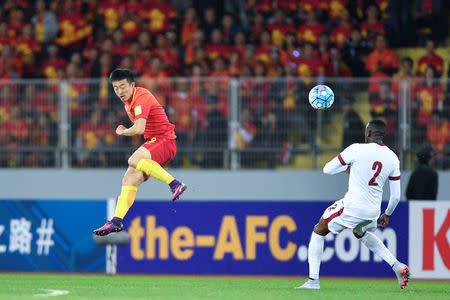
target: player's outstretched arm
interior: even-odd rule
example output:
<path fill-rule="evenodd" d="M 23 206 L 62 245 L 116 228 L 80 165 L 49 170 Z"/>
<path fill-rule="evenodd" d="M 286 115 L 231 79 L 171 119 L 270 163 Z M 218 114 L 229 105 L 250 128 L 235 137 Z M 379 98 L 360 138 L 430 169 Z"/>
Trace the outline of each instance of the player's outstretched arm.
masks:
<path fill-rule="evenodd" d="M 392 215 L 392 214 L 396 207 L 400 199 L 401 190 L 400 185 L 400 180 L 398 179 L 396 180 L 389 180 L 390 190 L 390 197 L 388 205 L 384 214 L 388 216 Z"/>
<path fill-rule="evenodd" d="M 143 134 L 145 130 L 146 120 L 145 118 L 141 118 L 137 120 L 136 120 L 134 124 L 134 125 L 129 128 L 127 128 L 123 125 L 119 125 L 116 130 L 116 134 L 118 135 L 131 136 Z"/>
<path fill-rule="evenodd" d="M 323 171 L 326 174 L 333 175 L 347 170 L 348 166 L 347 164 L 342 164 L 341 159 L 340 161 L 339 156 L 337 156 L 330 161 L 324 166 Z"/>

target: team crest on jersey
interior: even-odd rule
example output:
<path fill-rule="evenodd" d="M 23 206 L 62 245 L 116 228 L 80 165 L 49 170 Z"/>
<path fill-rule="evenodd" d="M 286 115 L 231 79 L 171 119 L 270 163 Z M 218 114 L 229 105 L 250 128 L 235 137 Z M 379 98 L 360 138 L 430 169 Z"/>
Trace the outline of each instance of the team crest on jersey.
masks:
<path fill-rule="evenodd" d="M 157 139 L 158 138 L 155 137 L 151 138 L 151 140 L 148 140 L 146 143 L 146 144 L 150 144 L 156 141 Z"/>
<path fill-rule="evenodd" d="M 135 107 L 134 111 L 136 116 L 137 115 L 138 115 L 142 113 L 142 107 L 141 106 L 137 106 L 138 107 Z"/>

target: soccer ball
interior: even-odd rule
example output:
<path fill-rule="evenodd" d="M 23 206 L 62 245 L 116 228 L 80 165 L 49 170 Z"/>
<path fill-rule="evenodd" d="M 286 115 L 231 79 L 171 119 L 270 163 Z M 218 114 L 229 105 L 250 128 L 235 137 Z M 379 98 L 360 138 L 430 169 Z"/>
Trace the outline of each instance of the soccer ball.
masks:
<path fill-rule="evenodd" d="M 330 108 L 334 102 L 334 93 L 331 88 L 325 85 L 317 85 L 310 90 L 309 95 L 309 101 L 311 105 L 314 109 L 320 109 L 318 110 L 326 109 Z"/>

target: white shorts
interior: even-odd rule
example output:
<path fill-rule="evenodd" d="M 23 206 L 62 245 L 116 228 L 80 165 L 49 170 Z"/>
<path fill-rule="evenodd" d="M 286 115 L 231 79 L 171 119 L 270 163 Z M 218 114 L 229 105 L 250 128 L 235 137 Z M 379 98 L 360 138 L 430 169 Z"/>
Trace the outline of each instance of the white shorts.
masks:
<path fill-rule="evenodd" d="M 347 228 L 352 229 L 354 233 L 359 234 L 357 235 L 362 236 L 366 231 L 375 229 L 377 225 L 376 220 L 368 220 L 359 218 L 352 216 L 346 215 L 343 201 L 342 199 L 337 201 L 327 208 L 323 213 L 322 217 L 328 224 L 328 228 L 332 233 L 337 234 Z"/>

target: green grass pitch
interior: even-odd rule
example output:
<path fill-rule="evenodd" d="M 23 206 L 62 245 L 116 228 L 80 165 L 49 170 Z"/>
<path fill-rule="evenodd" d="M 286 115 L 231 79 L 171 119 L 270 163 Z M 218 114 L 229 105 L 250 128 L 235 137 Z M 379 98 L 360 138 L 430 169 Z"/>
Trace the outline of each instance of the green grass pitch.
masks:
<path fill-rule="evenodd" d="M 404 290 L 400 290 L 395 279 L 389 280 L 336 279 L 332 278 L 321 278 L 321 290 L 298 290 L 293 288 L 304 282 L 305 278 L 233 277 L 160 276 L 131 276 L 119 275 L 115 276 L 101 275 L 31 274 L 8 273 L 0 275 L 0 299 L 92 299 L 96 300 L 109 299 L 175 299 L 179 300 L 194 299 L 237 299 L 241 300 L 252 299 L 362 299 L 386 299 L 390 300 L 399 299 L 434 299 L 449 299 L 450 285 L 449 281 L 411 281 L 409 286 Z M 57 293 L 63 293 L 68 290 L 68 294 L 49 296 L 50 292 Z"/>

